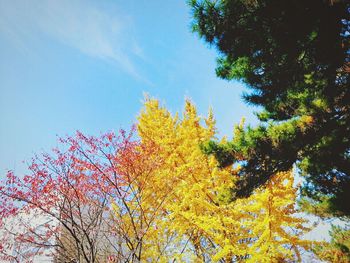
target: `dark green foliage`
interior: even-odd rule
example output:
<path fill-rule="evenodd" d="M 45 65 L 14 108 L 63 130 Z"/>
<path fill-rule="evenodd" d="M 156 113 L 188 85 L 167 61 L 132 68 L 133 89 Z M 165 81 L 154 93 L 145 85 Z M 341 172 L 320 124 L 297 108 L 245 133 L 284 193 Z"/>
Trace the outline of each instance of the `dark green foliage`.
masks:
<path fill-rule="evenodd" d="M 193 13 L 193 30 L 219 51 L 218 65 L 216 71 L 218 76 L 228 80 L 235 79 L 244 82 L 251 91 L 244 95 L 244 99 L 251 104 L 262 106 L 264 110 L 257 115 L 263 123 L 255 128 L 243 128 L 235 135 L 232 141 L 223 145 L 212 141 L 203 147 L 205 152 L 214 154 L 223 166 L 239 163 L 243 164 L 238 189 L 234 194 L 239 197 L 249 195 L 257 187 L 265 183 L 274 172 L 289 170 L 296 162 L 306 179 L 303 194 L 322 206 L 321 196 L 327 196 L 328 208 L 331 213 L 339 215 L 350 215 L 350 90 L 349 82 L 350 48 L 350 34 L 349 1 L 303 0 L 194 0 L 190 2 Z"/>

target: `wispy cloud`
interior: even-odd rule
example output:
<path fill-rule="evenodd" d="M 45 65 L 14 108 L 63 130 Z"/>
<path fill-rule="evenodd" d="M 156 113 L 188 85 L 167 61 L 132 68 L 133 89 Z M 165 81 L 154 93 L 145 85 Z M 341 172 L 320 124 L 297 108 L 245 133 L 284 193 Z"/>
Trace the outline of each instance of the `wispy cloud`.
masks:
<path fill-rule="evenodd" d="M 132 34 L 132 29 L 130 25 L 130 18 L 120 12 L 115 4 L 109 3 L 109 8 L 99 6 L 100 1 L 74 0 L 33 0 L 29 1 L 17 0 L 0 0 L 0 38 L 6 37 L 22 48 L 26 48 L 26 41 L 34 35 L 43 33 L 60 42 L 66 45 L 76 49 L 85 54 L 92 57 L 113 62 L 129 74 L 141 80 L 146 81 L 139 73 L 135 65 L 131 59 L 132 55 L 144 59 L 143 52 Z"/>

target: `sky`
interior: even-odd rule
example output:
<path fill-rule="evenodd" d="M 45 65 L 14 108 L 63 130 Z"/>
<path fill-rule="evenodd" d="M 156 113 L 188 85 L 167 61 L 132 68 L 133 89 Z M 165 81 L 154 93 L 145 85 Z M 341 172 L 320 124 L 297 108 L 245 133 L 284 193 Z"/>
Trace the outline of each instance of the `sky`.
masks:
<path fill-rule="evenodd" d="M 237 82 L 227 82 L 216 77 L 215 70 L 217 52 L 191 31 L 191 12 L 185 1 L 175 0 L 131 0 L 127 1 L 115 0 L 33 0 L 29 1 L 11 0 L 0 0 L 0 165 L 0 178 L 10 169 L 19 172 L 23 171 L 22 161 L 28 160 L 36 153 L 49 150 L 57 145 L 57 136 L 71 135 L 77 130 L 92 135 L 122 128 L 128 129 L 136 120 L 145 94 L 158 98 L 173 112 L 182 111 L 185 98 L 189 98 L 196 104 L 201 115 L 205 115 L 209 107 L 213 108 L 220 136 L 231 135 L 233 126 L 244 116 L 248 123 L 257 123 L 253 113 L 255 109 L 244 104 L 241 98 L 244 86 Z"/>

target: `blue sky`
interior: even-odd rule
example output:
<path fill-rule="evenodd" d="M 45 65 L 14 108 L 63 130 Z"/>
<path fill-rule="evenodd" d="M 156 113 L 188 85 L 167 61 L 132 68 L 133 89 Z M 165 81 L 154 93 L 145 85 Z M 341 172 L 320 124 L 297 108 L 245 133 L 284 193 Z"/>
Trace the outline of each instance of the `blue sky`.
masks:
<path fill-rule="evenodd" d="M 209 106 L 213 107 L 221 135 L 231 134 L 232 126 L 245 116 L 248 122 L 254 122 L 253 109 L 244 104 L 241 99 L 243 87 L 238 83 L 229 83 L 215 77 L 215 62 L 216 52 L 190 31 L 190 12 L 185 0 L 152 1 L 140 0 L 127 1 L 115 0 L 52 0 L 48 1 L 40 0 L 23 1 L 15 0 L 0 0 L 0 171 L 2 175 L 8 169 L 21 170 L 21 161 L 29 159 L 35 153 L 50 149 L 56 145 L 57 135 L 62 136 L 73 133 L 77 130 L 96 135 L 104 131 L 130 127 L 141 108 L 144 93 L 148 93 L 164 102 L 172 112 L 181 110 L 184 103 L 184 98 L 189 97 L 197 104 L 200 114 L 206 114 Z"/>

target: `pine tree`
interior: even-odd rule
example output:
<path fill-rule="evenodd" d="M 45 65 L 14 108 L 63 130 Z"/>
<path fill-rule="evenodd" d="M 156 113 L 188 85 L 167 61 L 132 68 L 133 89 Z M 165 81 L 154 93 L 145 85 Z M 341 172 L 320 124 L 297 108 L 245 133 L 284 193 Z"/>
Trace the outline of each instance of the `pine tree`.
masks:
<path fill-rule="evenodd" d="M 240 180 L 237 184 L 236 196 L 248 196 L 258 187 L 264 184 L 276 171 L 288 171 L 297 162 L 307 182 L 304 186 L 303 195 L 313 199 L 315 203 L 327 208 L 329 213 L 338 216 L 350 215 L 349 197 L 350 177 L 350 142 L 348 134 L 350 133 L 350 91 L 349 87 L 350 35 L 349 2 L 340 0 L 336 1 L 312 0 L 308 1 L 294 0 L 192 0 L 190 4 L 193 14 L 193 30 L 219 51 L 218 64 L 216 72 L 219 77 L 229 80 L 235 79 L 243 82 L 253 91 L 243 97 L 250 104 L 261 106 L 263 110 L 257 115 L 263 123 L 255 128 L 247 128 L 241 137 L 224 145 L 213 142 L 206 148 L 207 152 L 215 155 L 223 166 L 244 160 L 243 168 L 240 173 Z"/>

